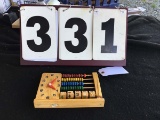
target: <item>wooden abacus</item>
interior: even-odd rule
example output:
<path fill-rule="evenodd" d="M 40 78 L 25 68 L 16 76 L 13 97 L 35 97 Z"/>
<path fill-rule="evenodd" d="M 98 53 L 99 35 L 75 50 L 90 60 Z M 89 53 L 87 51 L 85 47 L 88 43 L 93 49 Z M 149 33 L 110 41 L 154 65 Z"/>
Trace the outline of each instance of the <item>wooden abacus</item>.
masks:
<path fill-rule="evenodd" d="M 41 78 L 39 86 L 36 97 L 34 100 L 34 107 L 37 108 L 72 108 L 91 107 L 104 107 L 105 100 L 104 99 L 102 96 L 102 94 L 99 80 L 98 75 L 96 72 L 93 72 L 92 75 L 80 74 L 71 74 L 51 73 L 43 73 Z"/>

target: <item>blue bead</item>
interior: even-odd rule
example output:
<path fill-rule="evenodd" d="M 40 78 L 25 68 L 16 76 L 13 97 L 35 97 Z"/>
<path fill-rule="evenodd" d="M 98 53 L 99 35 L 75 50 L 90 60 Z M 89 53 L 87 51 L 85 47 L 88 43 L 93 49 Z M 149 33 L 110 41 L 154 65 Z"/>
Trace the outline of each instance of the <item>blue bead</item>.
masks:
<path fill-rule="evenodd" d="M 84 84 L 85 83 L 81 82 L 81 85 L 84 86 Z"/>

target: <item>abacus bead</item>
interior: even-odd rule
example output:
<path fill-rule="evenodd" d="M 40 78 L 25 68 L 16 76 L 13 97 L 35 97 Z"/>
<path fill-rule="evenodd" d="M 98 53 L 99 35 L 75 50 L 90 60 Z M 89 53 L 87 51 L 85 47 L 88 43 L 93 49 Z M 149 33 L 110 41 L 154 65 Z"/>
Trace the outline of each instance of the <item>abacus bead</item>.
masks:
<path fill-rule="evenodd" d="M 84 86 L 84 84 L 85 83 L 81 82 L 82 86 Z"/>
<path fill-rule="evenodd" d="M 77 86 L 79 91 L 80 90 L 81 90 L 80 86 Z"/>
<path fill-rule="evenodd" d="M 78 90 L 78 86 L 76 86 L 76 90 Z"/>
<path fill-rule="evenodd" d="M 95 91 L 89 91 L 89 98 L 95 98 L 96 96 Z"/>
<path fill-rule="evenodd" d="M 83 82 L 81 82 L 81 86 L 83 86 Z"/>
<path fill-rule="evenodd" d="M 60 92 L 60 99 L 66 99 L 66 92 Z"/>
<path fill-rule="evenodd" d="M 66 74 L 66 77 L 68 77 L 68 74 Z"/>
<path fill-rule="evenodd" d="M 83 86 L 83 82 L 81 82 L 81 86 Z"/>
<path fill-rule="evenodd" d="M 88 91 L 82 91 L 82 99 L 87 99 L 88 97 Z"/>
<path fill-rule="evenodd" d="M 80 82 L 80 86 L 82 86 L 82 82 Z"/>
<path fill-rule="evenodd" d="M 66 77 L 66 74 L 63 74 L 63 77 Z"/>
<path fill-rule="evenodd" d="M 81 99 L 81 91 L 75 91 L 75 99 Z"/>
<path fill-rule="evenodd" d="M 81 90 L 83 90 L 83 86 L 81 86 Z"/>
<path fill-rule="evenodd" d="M 68 91 L 67 94 L 67 98 L 69 99 L 73 99 L 74 97 L 74 92 L 72 91 Z"/>
<path fill-rule="evenodd" d="M 67 92 L 69 89 L 68 85 L 66 88 Z"/>
<path fill-rule="evenodd" d="M 78 90 L 78 86 L 75 86 L 75 90 Z"/>

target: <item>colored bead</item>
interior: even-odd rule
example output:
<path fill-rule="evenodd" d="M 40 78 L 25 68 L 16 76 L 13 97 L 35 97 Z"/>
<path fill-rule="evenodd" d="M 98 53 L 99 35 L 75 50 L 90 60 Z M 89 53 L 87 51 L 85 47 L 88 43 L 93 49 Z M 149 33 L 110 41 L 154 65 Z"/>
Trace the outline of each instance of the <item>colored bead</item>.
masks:
<path fill-rule="evenodd" d="M 81 86 L 84 86 L 84 84 L 85 83 L 81 82 Z"/>

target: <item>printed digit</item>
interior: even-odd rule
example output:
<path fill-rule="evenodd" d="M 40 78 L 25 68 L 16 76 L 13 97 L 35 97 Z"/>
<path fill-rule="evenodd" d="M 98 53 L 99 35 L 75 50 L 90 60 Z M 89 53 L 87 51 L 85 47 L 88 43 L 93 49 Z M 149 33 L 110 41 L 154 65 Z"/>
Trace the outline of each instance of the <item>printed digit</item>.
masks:
<path fill-rule="evenodd" d="M 38 52 L 43 52 L 49 49 L 51 45 L 51 39 L 49 35 L 45 33 L 49 30 L 49 24 L 46 18 L 45 18 L 41 16 L 34 16 L 32 17 L 27 21 L 27 25 L 25 26 L 30 27 L 34 27 L 35 24 L 38 23 L 40 24 L 40 28 L 37 32 L 37 36 L 41 38 L 42 39 L 42 43 L 39 45 L 35 44 L 34 39 L 30 40 L 27 40 L 27 44 L 29 48 L 33 51 Z"/>
<path fill-rule="evenodd" d="M 101 46 L 101 53 L 117 53 L 117 46 L 113 46 L 114 34 L 114 18 L 109 19 L 107 22 L 103 22 L 102 24 L 102 28 L 100 29 L 105 30 L 105 45 L 103 46 Z"/>
<path fill-rule="evenodd" d="M 72 25 L 77 25 L 78 27 L 78 32 L 77 30 L 74 34 L 74 37 L 78 39 L 79 40 L 79 44 L 76 46 L 73 45 L 71 41 L 65 41 L 65 46 L 67 50 L 73 53 L 79 53 L 84 51 L 87 47 L 87 39 L 83 34 L 86 32 L 87 28 L 86 22 L 82 19 L 80 18 L 72 18 L 68 20 L 65 25 L 65 28 L 71 28 L 74 26 Z"/>

